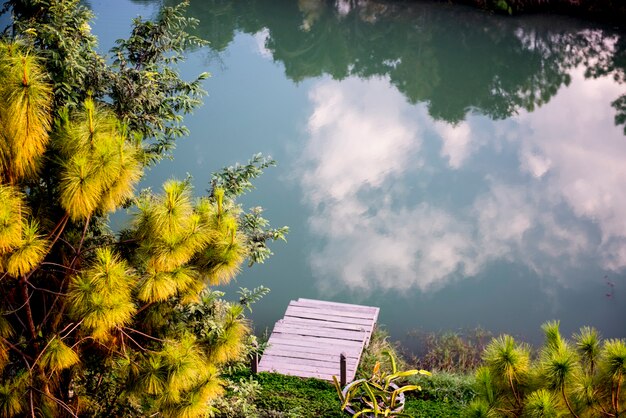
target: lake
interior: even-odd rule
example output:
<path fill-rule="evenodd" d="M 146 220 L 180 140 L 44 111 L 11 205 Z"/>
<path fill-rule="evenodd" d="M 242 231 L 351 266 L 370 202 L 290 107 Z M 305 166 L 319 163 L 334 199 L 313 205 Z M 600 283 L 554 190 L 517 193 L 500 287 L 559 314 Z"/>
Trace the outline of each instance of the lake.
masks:
<path fill-rule="evenodd" d="M 158 188 L 165 179 L 191 174 L 198 195 L 208 188 L 210 173 L 260 152 L 274 157 L 280 166 L 268 170 L 242 202 L 245 207 L 261 205 L 274 226 L 290 225 L 288 243 L 273 244 L 274 255 L 267 263 L 245 270 L 227 291 L 232 298 L 239 286 L 251 288 L 265 284 L 273 291 L 253 307 L 252 317 L 258 334 L 281 317 L 290 299 L 304 297 L 380 306 L 380 321 L 394 338 L 412 346 L 407 333 L 414 329 L 458 331 L 479 326 L 496 333 L 509 332 L 535 344 L 541 341 L 540 324 L 558 318 L 567 336 L 585 324 L 597 327 L 605 337 L 626 337 L 626 33 L 615 28 L 559 16 L 502 17 L 456 5 L 417 2 L 321 1 L 191 1 L 188 13 L 201 21 L 193 33 L 211 42 L 208 48 L 191 51 L 181 70 L 187 79 L 208 70 L 206 104 L 186 120 L 192 135 L 179 141 L 173 161 L 165 161 L 147 173 L 142 185 Z M 98 17 L 92 25 L 103 51 L 128 33 L 131 17 L 153 17 L 163 1 L 91 0 L 90 4 Z"/>

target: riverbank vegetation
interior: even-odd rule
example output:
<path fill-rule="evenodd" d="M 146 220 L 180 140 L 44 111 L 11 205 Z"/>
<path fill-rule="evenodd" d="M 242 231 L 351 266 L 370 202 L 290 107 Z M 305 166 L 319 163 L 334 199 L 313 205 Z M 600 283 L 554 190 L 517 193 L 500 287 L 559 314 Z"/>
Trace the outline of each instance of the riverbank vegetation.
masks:
<path fill-rule="evenodd" d="M 449 355 L 444 355 L 438 363 L 446 366 L 447 371 L 433 369 L 432 376 L 417 375 L 408 377 L 404 383 L 420 386 L 421 390 L 406 392 L 405 414 L 415 417 L 582 417 L 620 417 L 626 412 L 626 395 L 623 388 L 626 377 L 626 341 L 615 339 L 603 341 L 593 328 L 584 327 L 568 341 L 560 335 L 558 321 L 552 321 L 543 325 L 545 341 L 542 347 L 534 348 L 507 335 L 490 338 L 482 351 L 474 369 L 465 367 L 466 363 L 459 363 L 459 369 L 449 362 Z M 246 366 L 241 365 L 227 376 L 228 387 L 225 397 L 215 402 L 213 416 L 221 418 L 242 417 L 339 417 L 348 415 L 340 413 L 341 406 L 336 393 L 329 383 L 311 379 L 303 379 L 266 373 L 252 375 Z M 356 378 L 368 378 L 374 361 L 384 361 L 383 351 L 394 351 L 394 345 L 390 344 L 384 332 L 378 330 L 365 351 Z M 430 336 L 436 342 L 426 356 L 431 360 L 451 347 L 450 333 Z M 412 368 L 424 361 L 418 358 L 408 360 L 400 358 L 399 369 Z M 471 345 L 463 336 L 458 336 L 464 348 Z M 474 349 L 469 349 L 467 354 L 459 357 L 466 358 L 472 355 Z"/>
<path fill-rule="evenodd" d="M 269 417 L 313 418 L 320 417 L 344 417 L 349 416 L 341 411 L 341 405 L 335 389 L 331 383 L 314 379 L 306 379 L 269 373 L 251 374 L 247 365 L 241 363 L 224 376 L 227 383 L 225 396 L 214 402 L 212 416 L 216 418 Z M 418 375 L 412 376 L 404 382 L 421 386 L 421 391 L 406 391 L 405 413 L 418 418 L 446 417 L 460 417 L 463 411 L 475 397 L 473 374 L 440 372 L 430 376 Z M 375 363 L 379 361 L 386 367 L 386 356 L 381 353 L 388 351 L 398 358 L 398 368 L 404 370 L 414 366 L 397 353 L 397 347 L 389 342 L 388 335 L 379 329 L 374 332 L 369 346 L 364 352 L 355 378 L 369 378 Z"/>

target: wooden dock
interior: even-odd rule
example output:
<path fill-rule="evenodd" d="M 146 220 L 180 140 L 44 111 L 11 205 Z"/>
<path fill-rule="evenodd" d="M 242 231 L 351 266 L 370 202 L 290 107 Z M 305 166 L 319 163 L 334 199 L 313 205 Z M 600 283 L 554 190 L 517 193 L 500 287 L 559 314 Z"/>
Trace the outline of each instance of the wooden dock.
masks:
<path fill-rule="evenodd" d="M 264 351 L 258 367 L 258 371 L 266 371 L 302 377 L 311 377 L 332 381 L 332 375 L 340 376 L 340 354 L 345 352 L 347 359 L 347 382 L 353 381 L 363 349 L 368 345 L 380 308 L 299 298 L 290 302 L 283 318 L 276 323 L 268 342 L 268 348 Z"/>

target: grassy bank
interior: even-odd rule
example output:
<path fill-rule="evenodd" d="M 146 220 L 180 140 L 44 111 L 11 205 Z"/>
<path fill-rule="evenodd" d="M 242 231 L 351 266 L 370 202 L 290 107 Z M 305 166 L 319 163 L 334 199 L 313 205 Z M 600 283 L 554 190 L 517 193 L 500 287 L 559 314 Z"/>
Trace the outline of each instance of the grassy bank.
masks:
<path fill-rule="evenodd" d="M 413 417 L 460 417 L 463 409 L 475 398 L 474 385 L 474 370 L 482 349 L 482 339 L 489 337 L 481 330 L 472 330 L 463 335 L 455 333 L 436 334 L 420 333 L 420 343 L 430 355 L 405 360 L 398 354 L 395 346 L 389 342 L 388 335 L 384 330 L 376 329 L 367 348 L 363 353 L 356 378 L 368 378 L 377 362 L 381 361 L 383 369 L 389 366 L 384 360 L 383 351 L 393 351 L 401 369 L 427 368 L 433 372 L 432 376 L 416 375 L 410 377 L 405 383 L 421 386 L 421 391 L 406 392 L 405 412 Z M 314 379 L 306 379 L 270 373 L 252 375 L 249 368 L 239 365 L 223 377 L 228 384 L 225 397 L 215 402 L 213 416 L 217 418 L 257 418 L 275 417 L 306 418 L 321 417 L 328 418 L 349 416 L 340 410 L 341 406 L 335 388 L 331 383 Z"/>
<path fill-rule="evenodd" d="M 340 409 L 340 404 L 334 387 L 329 383 L 314 379 L 304 379 L 270 373 L 260 373 L 253 376 L 247 368 L 225 376 L 230 383 L 227 395 L 216 407 L 220 410 L 213 415 L 220 418 L 251 417 L 327 418 L 348 417 Z M 443 374 L 439 375 L 435 374 L 432 378 L 420 378 L 419 383 L 424 387 L 422 391 L 407 395 L 405 412 L 414 417 L 459 417 L 462 409 L 473 396 L 470 388 L 472 377 Z"/>

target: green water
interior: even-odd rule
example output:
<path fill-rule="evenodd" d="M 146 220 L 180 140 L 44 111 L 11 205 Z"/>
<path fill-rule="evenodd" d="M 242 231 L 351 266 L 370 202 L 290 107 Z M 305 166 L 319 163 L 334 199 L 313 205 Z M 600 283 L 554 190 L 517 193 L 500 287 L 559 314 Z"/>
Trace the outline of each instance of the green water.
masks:
<path fill-rule="evenodd" d="M 273 292 L 255 306 L 252 315 L 258 333 L 281 317 L 290 299 L 305 297 L 381 306 L 380 320 L 396 338 L 412 343 L 406 336 L 411 329 L 454 330 L 478 326 L 497 332 L 508 332 L 538 342 L 541 322 L 559 318 L 567 335 L 583 325 L 597 326 L 606 337 L 626 337 L 626 138 L 623 124 L 626 117 L 626 34 L 613 28 L 557 16 L 500 17 L 472 9 L 447 4 L 351 1 L 192 1 L 188 13 L 201 21 L 195 33 L 211 42 L 210 48 L 192 51 L 182 70 L 189 78 L 204 70 L 212 73 L 204 106 L 187 120 L 191 136 L 179 142 L 173 158 L 149 172 L 143 184 L 157 188 L 166 178 L 192 175 L 198 192 L 205 190 L 211 172 L 262 151 L 278 159 L 279 167 L 267 171 L 243 205 L 262 205 L 275 226 L 290 225 L 289 243 L 273 245 L 276 255 L 264 265 L 245 270 L 228 292 L 233 295 L 238 286 L 269 286 Z M 90 1 L 99 18 L 93 25 L 104 51 L 128 31 L 130 17 L 154 15 L 162 1 Z"/>

